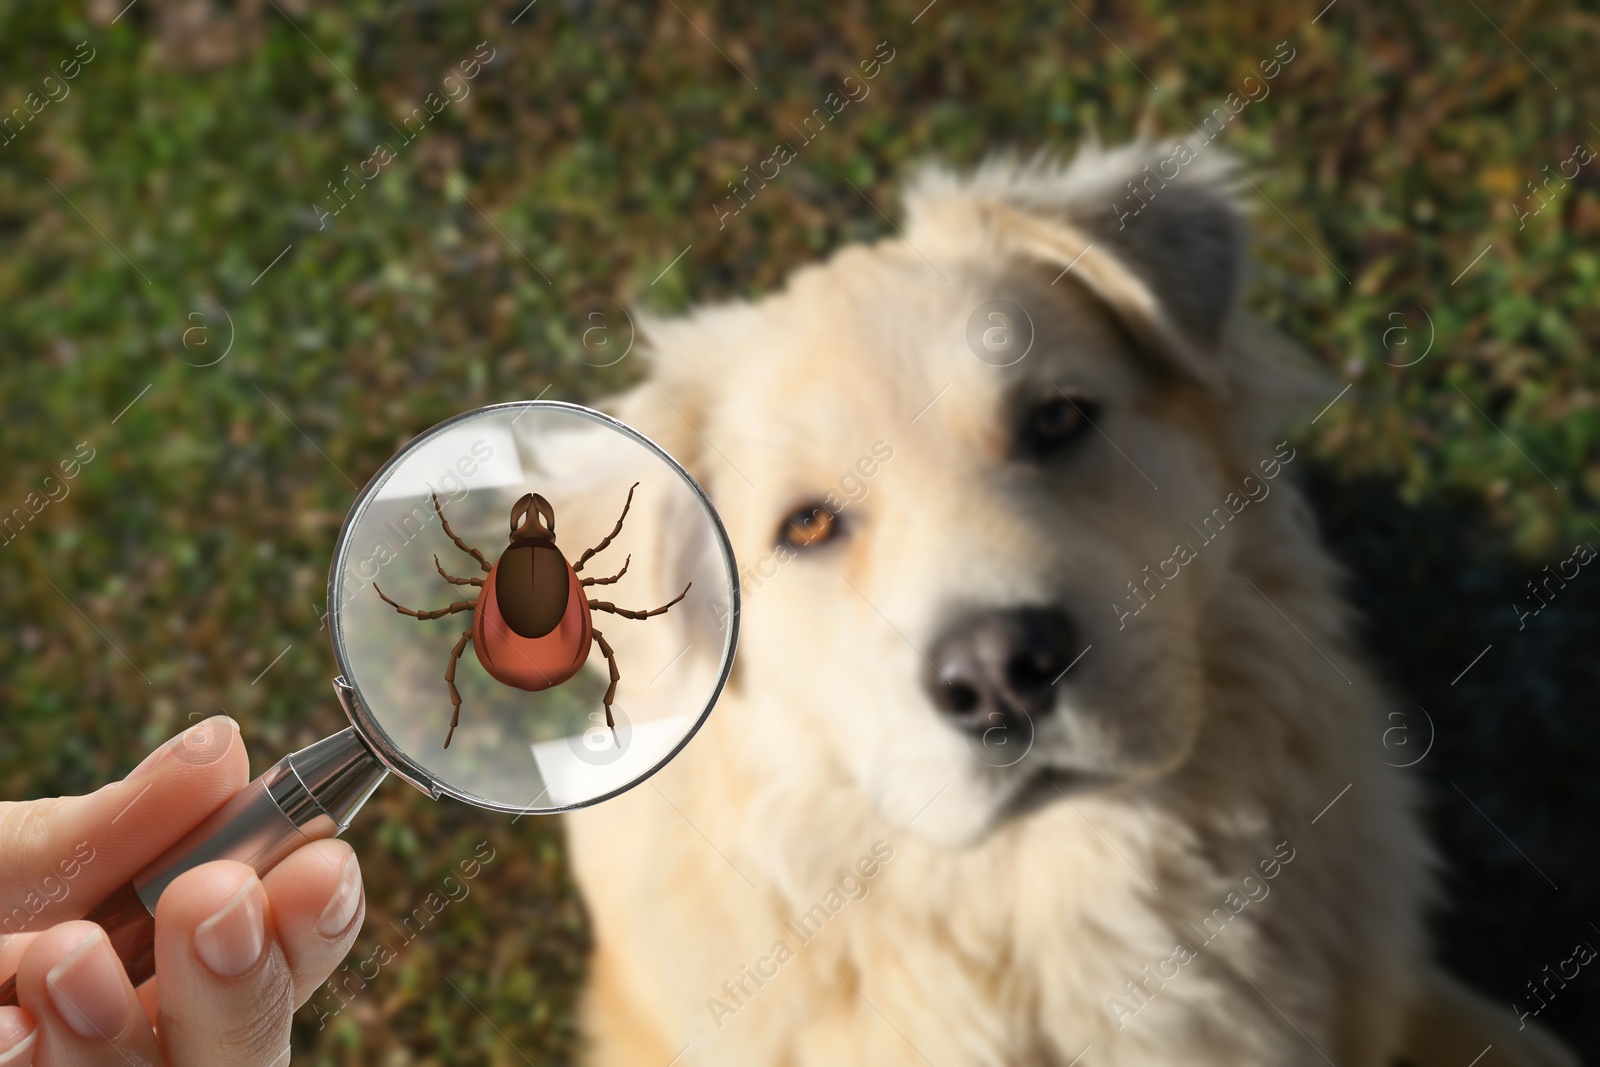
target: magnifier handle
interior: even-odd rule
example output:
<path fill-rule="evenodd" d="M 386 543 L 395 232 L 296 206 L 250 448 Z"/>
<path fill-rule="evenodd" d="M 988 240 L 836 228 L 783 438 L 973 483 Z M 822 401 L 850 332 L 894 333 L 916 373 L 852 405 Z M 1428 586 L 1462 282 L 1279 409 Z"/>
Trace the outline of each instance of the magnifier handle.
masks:
<path fill-rule="evenodd" d="M 228 858 L 248 864 L 262 876 L 303 844 L 341 834 L 364 802 L 386 775 L 387 769 L 360 740 L 351 727 L 282 759 L 84 917 L 104 929 L 135 988 L 154 975 L 154 916 L 161 893 L 182 873 L 206 862 Z M 15 976 L 0 984 L 0 1006 L 17 1005 Z"/>

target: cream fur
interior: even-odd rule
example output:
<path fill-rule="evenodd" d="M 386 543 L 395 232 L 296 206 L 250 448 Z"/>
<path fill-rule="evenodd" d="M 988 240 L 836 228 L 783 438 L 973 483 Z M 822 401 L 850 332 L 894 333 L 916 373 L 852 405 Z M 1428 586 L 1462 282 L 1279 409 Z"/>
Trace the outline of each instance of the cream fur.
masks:
<path fill-rule="evenodd" d="M 674 451 L 713 495 L 748 575 L 740 653 L 732 684 L 701 734 L 657 779 L 569 821 L 570 850 L 594 923 L 596 951 L 584 1015 L 591 1062 L 602 1067 L 897 1065 L 1387 1065 L 1398 1055 L 1414 1005 L 1429 1002 L 1421 921 L 1431 866 L 1408 775 L 1384 765 L 1368 731 L 1387 701 L 1352 645 L 1337 576 L 1287 469 L 1121 630 L 1115 603 L 1259 465 L 1322 384 L 1285 355 L 1289 346 L 1237 311 L 1245 239 L 1223 159 L 1204 154 L 1122 228 L 1108 204 L 1144 163 L 1169 154 L 1139 145 L 1057 161 L 997 161 L 966 177 L 931 169 L 911 187 L 905 238 L 845 249 L 771 296 L 647 322 L 653 370 L 647 382 L 606 406 Z M 1001 770 L 979 761 L 937 717 L 920 688 L 923 648 L 961 610 L 1059 603 L 1094 646 L 1062 684 L 1062 701 L 1021 764 Z M 1101 401 L 1100 430 L 1047 470 L 1009 454 L 1018 397 L 1047 396 L 1055 384 Z M 821 497 L 879 440 L 894 453 L 845 510 L 839 542 L 783 562 L 770 558 L 778 525 L 793 507 Z M 1029 309 L 1038 339 L 1020 364 L 997 369 L 967 351 L 966 318 L 984 301 L 1003 296 Z M 678 618 L 672 626 L 610 627 L 624 662 L 665 661 L 668 643 L 713 647 L 714 619 Z M 1195 925 L 1237 901 L 1245 877 L 1269 888 L 1203 943 Z M 808 943 L 784 925 L 830 897 L 846 901 Z M 636 556 L 633 588 L 667 592 L 675 575 Z M 1198 953 L 1161 984 L 1145 977 L 1182 941 Z M 745 973 L 782 940 L 794 951 L 759 985 Z M 893 855 L 864 881 L 857 864 L 878 842 Z M 1261 864 L 1288 849 L 1293 857 L 1266 883 Z M 852 869 L 865 897 L 836 893 Z"/>

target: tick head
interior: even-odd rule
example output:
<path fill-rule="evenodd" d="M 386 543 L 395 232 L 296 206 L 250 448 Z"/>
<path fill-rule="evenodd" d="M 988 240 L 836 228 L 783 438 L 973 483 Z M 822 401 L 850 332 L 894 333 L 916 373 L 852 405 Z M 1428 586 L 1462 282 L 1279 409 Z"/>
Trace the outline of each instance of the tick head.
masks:
<path fill-rule="evenodd" d="M 551 504 L 539 494 L 529 493 L 524 495 L 513 505 L 510 515 L 510 543 L 541 541 L 554 544 L 554 513 Z"/>

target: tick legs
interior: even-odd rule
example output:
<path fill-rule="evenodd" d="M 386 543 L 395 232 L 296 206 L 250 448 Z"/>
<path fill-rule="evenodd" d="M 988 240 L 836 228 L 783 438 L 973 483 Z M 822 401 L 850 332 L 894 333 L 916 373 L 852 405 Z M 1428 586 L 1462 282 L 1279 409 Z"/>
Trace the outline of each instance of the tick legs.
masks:
<path fill-rule="evenodd" d="M 640 620 L 664 613 L 672 606 L 681 601 L 686 595 L 692 585 L 692 581 L 678 596 L 664 605 L 648 611 L 643 611 L 621 608 L 608 602 L 593 600 L 589 600 L 588 604 L 591 609 L 609 612 L 626 618 Z"/>
<path fill-rule="evenodd" d="M 592 557 L 607 547 L 622 530 L 623 524 L 630 507 L 633 494 L 639 483 L 635 482 L 629 490 L 622 513 L 612 531 L 595 547 L 585 550 L 573 567 L 575 573 L 580 572 L 587 561 Z"/>
<path fill-rule="evenodd" d="M 399 613 L 422 620 L 438 619 L 448 615 L 462 611 L 470 611 L 474 609 L 475 603 L 471 601 L 462 601 L 453 603 L 449 607 L 432 611 L 419 612 L 400 605 L 382 593 L 381 589 L 374 584 L 374 588 L 382 599 L 396 609 Z"/>
<path fill-rule="evenodd" d="M 593 639 L 597 643 L 606 659 L 609 667 L 610 683 L 603 700 L 607 724 L 613 733 L 614 740 L 616 740 L 616 730 L 612 712 L 612 704 L 620 675 L 613 650 L 600 631 L 592 630 Z"/>
<path fill-rule="evenodd" d="M 593 577 L 581 579 L 580 585 L 584 586 L 613 584 L 626 574 L 628 566 L 631 561 L 631 555 L 629 555 L 620 571 L 616 575 L 605 578 L 593 578 Z"/>
<path fill-rule="evenodd" d="M 435 509 L 441 520 L 443 530 L 451 539 L 458 548 L 475 558 L 485 573 L 489 572 L 492 568 L 480 551 L 467 545 L 460 537 L 456 535 L 443 515 L 441 506 L 435 492 L 432 497 Z"/>
<path fill-rule="evenodd" d="M 444 572 L 441 564 L 437 555 L 435 553 L 434 557 L 438 573 L 448 581 L 457 585 L 468 585 L 480 587 L 484 584 L 484 580 L 479 578 L 459 578 Z"/>
<path fill-rule="evenodd" d="M 471 628 L 464 630 L 452 650 L 445 675 L 453 706 L 452 718 L 444 747 L 448 748 L 459 719 L 461 699 L 454 680 L 457 664 L 471 638 Z"/>
<path fill-rule="evenodd" d="M 471 637 L 471 628 L 463 632 L 452 650 L 445 675 L 453 706 L 452 718 L 444 747 L 448 748 L 459 719 L 461 699 L 454 680 L 457 663 Z M 374 584 L 374 588 L 382 599 L 402 614 L 422 620 L 436 619 L 463 611 L 471 611 L 476 607 L 474 602 L 464 601 L 453 603 L 449 607 L 432 611 L 420 612 L 400 605 L 387 596 Z M 450 579 L 460 584 L 482 584 L 480 579 L 468 579 Z M 445 574 L 440 566 L 440 573 Z"/>

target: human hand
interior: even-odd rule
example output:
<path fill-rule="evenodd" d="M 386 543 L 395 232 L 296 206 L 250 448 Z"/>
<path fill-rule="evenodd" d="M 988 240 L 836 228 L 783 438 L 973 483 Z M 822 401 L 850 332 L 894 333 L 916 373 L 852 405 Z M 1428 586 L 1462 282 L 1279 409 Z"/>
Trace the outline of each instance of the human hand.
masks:
<path fill-rule="evenodd" d="M 19 1007 L 0 1007 L 0 1067 L 124 1067 L 127 1063 L 190 1067 L 269 1067 L 288 1063 L 291 1016 L 343 960 L 362 923 L 364 899 L 357 860 L 348 844 L 330 839 L 304 845 L 261 879 L 245 864 L 225 860 L 204 864 L 178 877 L 160 898 L 155 917 L 155 957 L 158 976 L 135 991 L 104 932 L 93 923 L 72 920 L 115 891 L 247 784 L 248 761 L 236 722 L 224 715 L 201 722 L 153 753 L 125 779 L 88 795 L 0 805 L 0 977 L 16 972 Z"/>

